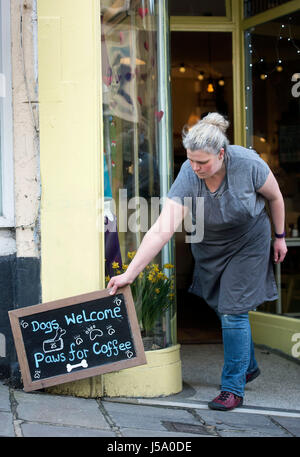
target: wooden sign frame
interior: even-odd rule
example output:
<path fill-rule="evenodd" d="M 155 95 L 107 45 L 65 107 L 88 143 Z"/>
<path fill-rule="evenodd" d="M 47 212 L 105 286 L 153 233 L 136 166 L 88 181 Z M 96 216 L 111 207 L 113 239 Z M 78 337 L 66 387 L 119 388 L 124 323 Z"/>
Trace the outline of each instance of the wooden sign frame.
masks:
<path fill-rule="evenodd" d="M 9 311 L 9 317 L 23 381 L 24 389 L 27 392 L 55 385 L 73 381 L 107 373 L 145 364 L 147 363 L 140 331 L 130 287 L 130 285 L 117 290 L 116 295 L 123 294 L 127 313 L 128 321 L 131 331 L 132 341 L 135 349 L 136 357 L 129 359 L 109 363 L 68 373 L 37 380 L 32 379 L 27 358 L 26 351 L 19 319 L 21 318 L 48 311 L 58 309 L 107 297 L 112 297 L 107 289 L 97 291 L 80 295 L 57 300 L 17 309 Z"/>

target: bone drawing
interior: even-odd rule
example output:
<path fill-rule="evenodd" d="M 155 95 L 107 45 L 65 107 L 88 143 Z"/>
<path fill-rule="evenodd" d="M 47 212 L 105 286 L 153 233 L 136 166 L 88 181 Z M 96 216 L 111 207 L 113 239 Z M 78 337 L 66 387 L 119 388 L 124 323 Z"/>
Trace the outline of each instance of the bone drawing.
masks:
<path fill-rule="evenodd" d="M 88 366 L 88 364 L 86 360 L 84 358 L 79 364 L 75 364 L 75 365 L 68 364 L 66 365 L 67 371 L 67 372 L 71 372 L 74 368 L 80 367 L 87 368 Z"/>

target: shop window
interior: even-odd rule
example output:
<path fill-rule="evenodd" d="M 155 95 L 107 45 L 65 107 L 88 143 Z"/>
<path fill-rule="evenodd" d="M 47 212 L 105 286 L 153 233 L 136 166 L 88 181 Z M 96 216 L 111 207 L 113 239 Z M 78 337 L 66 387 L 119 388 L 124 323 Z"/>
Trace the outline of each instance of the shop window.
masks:
<path fill-rule="evenodd" d="M 175 176 L 186 157 L 186 152 L 182 144 L 182 131 L 185 126 L 190 127 L 208 113 L 216 111 L 226 116 L 230 122 L 230 126 L 227 132 L 230 142 L 233 143 L 233 112 L 232 57 L 232 34 L 227 32 L 171 32 L 172 88 L 173 112 L 173 134 L 174 154 Z"/>
<path fill-rule="evenodd" d="M 285 260 L 282 265 L 276 267 L 277 276 L 280 281 L 280 289 L 281 297 L 278 303 L 266 305 L 265 309 L 276 312 L 293 315 L 300 314 L 300 265 L 299 261 L 300 237 L 300 32 L 300 11 L 288 15 L 254 27 L 245 32 L 246 77 L 247 143 L 267 162 L 278 180 L 285 201 L 287 242 L 289 251 Z"/>
<path fill-rule="evenodd" d="M 123 228 L 122 210 L 126 208 L 121 205 L 134 198 L 141 197 L 148 202 L 153 197 L 160 195 L 158 165 L 157 125 L 164 113 L 160 111 L 158 104 L 157 71 L 157 49 L 156 18 L 155 13 L 151 8 L 152 2 L 143 2 L 149 3 L 148 7 L 140 8 L 136 2 L 117 2 L 113 1 L 105 2 L 108 6 L 102 6 L 102 60 L 103 92 L 104 151 L 105 169 L 105 197 L 107 202 L 113 200 L 113 206 L 110 210 L 117 215 L 119 246 L 120 250 L 119 259 L 125 261 L 128 251 L 135 251 L 139 245 L 145 230 L 134 225 L 134 213 L 136 208 L 129 209 L 127 224 Z M 131 230 L 127 230 L 129 221 L 133 222 Z M 133 7 L 128 3 L 133 3 L 137 7 Z M 123 197 L 128 199 L 122 202 Z"/>
<path fill-rule="evenodd" d="M 141 2 L 108 0 L 101 2 L 102 43 L 101 41 L 102 65 L 104 161 L 105 233 L 106 276 L 119 274 L 127 266 L 141 242 L 144 235 L 159 215 L 160 206 L 160 183 L 163 175 L 159 171 L 159 132 L 162 119 L 166 114 L 160 105 L 158 86 L 158 31 L 157 2 L 150 0 Z M 167 343 L 162 332 L 162 321 L 158 320 L 155 330 L 155 346 L 160 347 Z M 160 252 L 153 261 L 162 270 L 162 257 Z"/>
<path fill-rule="evenodd" d="M 245 0 L 244 3 L 244 13 L 245 17 L 250 17 L 260 13 L 268 10 L 277 6 L 279 6 L 290 1 L 291 0 Z"/>
<path fill-rule="evenodd" d="M 14 225 L 14 215 L 13 176 L 13 157 L 12 134 L 12 108 L 11 79 L 11 60 L 10 55 L 11 51 L 10 32 L 9 24 L 10 24 L 10 2 L 1 2 L 0 7 L 0 35 L 1 39 L 0 50 L 0 227 L 9 227 Z"/>
<path fill-rule="evenodd" d="M 173 16 L 226 16 L 226 4 L 225 0 L 191 0 L 187 2 L 183 2 L 182 0 L 171 0 L 169 8 L 170 8 L 170 15 Z"/>

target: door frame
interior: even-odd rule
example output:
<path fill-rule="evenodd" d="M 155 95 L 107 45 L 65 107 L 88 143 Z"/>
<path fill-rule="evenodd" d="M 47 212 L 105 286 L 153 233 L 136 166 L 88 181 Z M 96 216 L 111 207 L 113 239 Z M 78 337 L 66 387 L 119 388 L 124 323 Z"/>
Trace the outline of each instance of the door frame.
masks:
<path fill-rule="evenodd" d="M 190 16 L 170 16 L 170 32 L 178 31 L 219 32 L 232 32 L 232 37 L 233 95 L 234 143 L 244 146 L 246 145 L 246 127 L 245 104 L 245 93 L 244 89 L 245 85 L 244 56 L 244 31 L 242 27 L 243 18 L 243 2 L 239 0 L 226 0 L 226 16 L 222 17 Z"/>

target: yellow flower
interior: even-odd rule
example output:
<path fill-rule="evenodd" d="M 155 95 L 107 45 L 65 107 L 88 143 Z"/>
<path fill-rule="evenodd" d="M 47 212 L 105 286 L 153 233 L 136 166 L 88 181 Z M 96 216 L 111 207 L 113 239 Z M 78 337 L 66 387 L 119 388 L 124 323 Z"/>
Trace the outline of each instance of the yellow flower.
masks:
<path fill-rule="evenodd" d="M 129 259 L 133 259 L 134 255 L 135 257 L 136 251 L 129 251 L 127 254 Z"/>
<path fill-rule="evenodd" d="M 140 280 L 142 277 L 143 279 L 144 274 L 142 271 L 139 275 Z"/>
<path fill-rule="evenodd" d="M 119 265 L 119 263 L 117 262 L 112 262 L 112 268 L 115 269 L 120 268 Z"/>
<path fill-rule="evenodd" d="M 155 291 L 158 295 L 160 293 L 160 289 L 158 288 L 156 288 Z"/>
<path fill-rule="evenodd" d="M 175 268 L 174 267 L 174 265 L 170 264 L 166 264 L 162 267 L 169 269 Z"/>
<path fill-rule="evenodd" d="M 123 270 L 125 270 L 126 271 L 129 265 L 127 264 L 123 264 L 122 268 L 123 266 Z"/>
<path fill-rule="evenodd" d="M 106 277 L 105 275 L 105 280 L 108 282 L 110 280 L 110 276 L 108 274 Z"/>
<path fill-rule="evenodd" d="M 152 269 L 154 272 L 159 272 L 159 268 L 158 264 L 153 264 Z"/>

